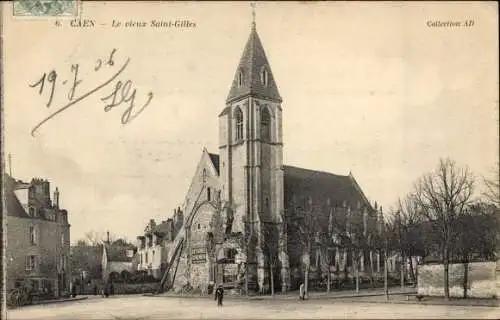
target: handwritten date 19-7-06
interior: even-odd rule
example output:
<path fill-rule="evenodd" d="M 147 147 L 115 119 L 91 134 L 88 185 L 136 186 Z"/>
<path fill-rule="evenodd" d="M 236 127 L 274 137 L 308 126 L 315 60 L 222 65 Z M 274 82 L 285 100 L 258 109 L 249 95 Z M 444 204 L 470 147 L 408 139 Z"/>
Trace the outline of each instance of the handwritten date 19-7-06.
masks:
<path fill-rule="evenodd" d="M 70 86 L 67 96 L 68 103 L 49 115 L 35 126 L 31 131 L 31 135 L 34 136 L 36 131 L 44 124 L 54 117 L 70 107 L 100 91 L 104 90 L 108 87 L 112 86 L 112 91 L 100 100 L 106 103 L 103 111 L 108 112 L 124 103 L 126 106 L 121 118 L 122 125 L 129 123 L 133 120 L 149 105 L 153 97 L 153 93 L 149 92 L 145 103 L 137 110 L 136 101 L 137 89 L 133 88 L 133 84 L 131 80 L 118 80 L 114 85 L 110 85 L 124 72 L 131 60 L 129 57 L 123 65 L 107 80 L 96 86 L 92 89 L 78 96 L 78 90 L 83 80 L 79 78 L 80 64 L 72 64 L 70 69 L 72 74 Z M 65 85 L 69 82 L 65 80 L 58 84 L 58 75 L 55 69 L 51 71 L 42 75 L 37 82 L 29 85 L 32 88 L 38 88 L 38 95 L 48 95 L 46 107 L 50 108 L 57 93 L 59 85 Z M 116 50 L 114 48 L 106 59 L 98 59 L 92 71 L 97 72 L 104 67 L 112 68 L 115 64 L 114 57 Z"/>

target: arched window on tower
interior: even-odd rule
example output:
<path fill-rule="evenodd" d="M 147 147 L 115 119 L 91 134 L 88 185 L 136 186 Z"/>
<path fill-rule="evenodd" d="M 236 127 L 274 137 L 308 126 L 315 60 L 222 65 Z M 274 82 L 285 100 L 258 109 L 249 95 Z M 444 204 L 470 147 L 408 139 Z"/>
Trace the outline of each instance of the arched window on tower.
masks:
<path fill-rule="evenodd" d="M 241 87 L 243 84 L 243 71 L 240 70 L 238 73 L 238 80 L 237 78 L 238 83 L 238 87 Z"/>
<path fill-rule="evenodd" d="M 238 107 L 237 106 L 234 112 L 235 126 L 236 130 L 235 135 L 236 140 L 242 140 L 243 138 L 243 114 L 240 108 Z"/>
<path fill-rule="evenodd" d="M 270 126 L 271 119 L 269 111 L 267 107 L 263 107 L 261 113 L 261 136 L 262 140 L 269 141 L 271 137 Z"/>
<path fill-rule="evenodd" d="M 262 68 L 260 76 L 261 76 L 261 81 L 264 86 L 267 86 L 268 84 L 268 77 L 269 77 L 267 69 L 265 67 L 263 68 Z"/>

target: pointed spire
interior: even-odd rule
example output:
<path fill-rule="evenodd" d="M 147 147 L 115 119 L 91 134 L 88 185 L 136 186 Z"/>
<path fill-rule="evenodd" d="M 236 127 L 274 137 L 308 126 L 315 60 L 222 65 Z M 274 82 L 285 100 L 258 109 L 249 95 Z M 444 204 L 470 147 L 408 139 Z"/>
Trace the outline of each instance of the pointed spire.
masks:
<path fill-rule="evenodd" d="M 252 3 L 252 18 L 253 16 L 251 31 L 242 55 L 233 80 L 231 88 L 226 101 L 228 103 L 246 96 L 250 95 L 279 102 L 282 101 L 270 67 L 269 63 L 259 36 L 256 31 L 255 14 L 255 5 Z"/>

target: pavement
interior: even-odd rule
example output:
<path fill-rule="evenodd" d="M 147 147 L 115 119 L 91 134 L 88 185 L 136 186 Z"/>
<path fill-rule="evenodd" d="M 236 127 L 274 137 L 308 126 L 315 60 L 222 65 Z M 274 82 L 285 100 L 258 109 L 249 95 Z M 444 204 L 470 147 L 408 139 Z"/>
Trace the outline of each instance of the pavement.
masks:
<path fill-rule="evenodd" d="M 34 301 L 33 300 L 32 305 L 40 305 L 47 304 L 60 303 L 77 301 L 89 299 L 88 298 L 87 296 L 77 296 L 74 298 L 64 298 L 58 299 L 44 300 Z"/>
<path fill-rule="evenodd" d="M 322 292 L 310 292 L 308 299 L 321 299 L 344 298 L 375 296 L 385 296 L 385 292 L 383 288 L 376 288 L 374 289 L 364 289 L 357 292 L 353 290 L 333 290 L 329 292 L 324 291 Z M 269 295 L 251 295 L 247 296 L 231 295 L 225 295 L 229 299 L 265 300 L 271 299 L 276 300 L 298 300 L 299 295 L 299 291 L 293 291 L 285 294 L 277 293 L 273 296 Z M 158 295 L 148 294 L 144 296 L 186 298 L 201 298 L 209 295 L 191 294 L 178 294 L 171 292 L 167 292 Z M 408 295 L 415 295 L 417 292 L 415 288 L 409 287 L 402 288 L 398 287 L 389 289 L 389 295 L 399 295 L 403 294 Z"/>
<path fill-rule="evenodd" d="M 344 301 L 340 299 L 327 300 L 321 299 L 313 299 L 305 301 L 272 299 L 260 300 L 224 299 L 224 306 L 218 308 L 213 298 L 206 297 L 199 299 L 172 298 L 164 299 L 139 295 L 132 296 L 113 296 L 109 298 L 96 297 L 83 300 L 59 304 L 33 305 L 7 311 L 7 319 L 11 320 L 18 319 L 28 320 L 33 319 L 70 319 L 74 320 L 83 319 L 136 319 L 147 320 L 172 318 L 177 319 L 319 319 L 386 319 L 390 318 L 431 319 L 441 318 L 446 319 L 500 319 L 500 308 L 476 306 L 478 307 L 441 305 L 403 304 L 387 304 L 359 301 L 360 302 Z"/>

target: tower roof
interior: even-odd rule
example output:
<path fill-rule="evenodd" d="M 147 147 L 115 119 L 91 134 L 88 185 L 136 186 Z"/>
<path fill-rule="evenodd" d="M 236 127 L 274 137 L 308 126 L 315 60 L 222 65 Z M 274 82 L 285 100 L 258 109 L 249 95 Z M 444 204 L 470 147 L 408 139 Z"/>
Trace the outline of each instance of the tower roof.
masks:
<path fill-rule="evenodd" d="M 255 24 L 253 22 L 251 32 L 242 55 L 228 96 L 226 101 L 227 103 L 247 95 L 251 95 L 278 101 L 282 101 L 263 47 L 260 39 L 256 30 Z M 268 75 L 263 75 L 264 71 Z"/>

